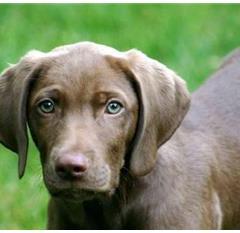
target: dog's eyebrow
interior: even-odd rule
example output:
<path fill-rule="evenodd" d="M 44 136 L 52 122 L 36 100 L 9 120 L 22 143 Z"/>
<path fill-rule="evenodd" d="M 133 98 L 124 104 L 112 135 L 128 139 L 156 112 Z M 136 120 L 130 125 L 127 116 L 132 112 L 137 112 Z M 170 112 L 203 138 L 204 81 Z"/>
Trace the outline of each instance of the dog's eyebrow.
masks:
<path fill-rule="evenodd" d="M 123 101 L 124 101 L 125 104 L 127 104 L 128 100 L 126 93 L 118 89 L 119 90 L 114 90 L 115 89 L 111 90 L 103 90 L 96 92 L 94 98 L 94 102 L 96 99 L 98 103 L 100 103 L 104 104 L 111 98 L 119 98 Z"/>
<path fill-rule="evenodd" d="M 33 99 L 32 102 L 35 103 L 40 100 L 40 99 L 49 97 L 50 98 L 52 97 L 53 98 L 55 97 L 56 98 L 58 97 L 60 92 L 62 91 L 61 88 L 53 86 L 49 87 L 48 87 L 41 89 Z"/>

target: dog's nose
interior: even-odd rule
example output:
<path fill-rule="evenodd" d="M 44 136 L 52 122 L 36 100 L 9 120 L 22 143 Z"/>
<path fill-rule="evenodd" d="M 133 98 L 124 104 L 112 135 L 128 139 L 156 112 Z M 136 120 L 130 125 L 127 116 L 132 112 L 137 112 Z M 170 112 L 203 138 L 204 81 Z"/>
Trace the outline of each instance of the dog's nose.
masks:
<path fill-rule="evenodd" d="M 80 178 L 83 174 L 88 168 L 88 160 L 84 155 L 80 154 L 75 154 L 77 155 L 68 155 L 59 157 L 56 162 L 55 166 L 55 170 L 58 176 L 63 179 L 71 180 Z"/>

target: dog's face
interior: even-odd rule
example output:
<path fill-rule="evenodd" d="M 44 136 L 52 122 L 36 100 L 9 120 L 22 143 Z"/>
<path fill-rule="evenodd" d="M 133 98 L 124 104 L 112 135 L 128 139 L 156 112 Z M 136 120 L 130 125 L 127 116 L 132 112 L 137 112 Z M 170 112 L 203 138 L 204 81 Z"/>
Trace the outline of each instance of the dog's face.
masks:
<path fill-rule="evenodd" d="M 4 71 L 0 79 L 0 111 L 5 113 L 0 115 L 0 141 L 6 146 L 19 154 L 19 176 L 23 176 L 27 154 L 27 129 L 26 124 L 28 123 L 33 138 L 40 152 L 45 183 L 51 194 L 74 200 L 83 200 L 94 197 L 98 193 L 111 194 L 119 186 L 120 172 L 123 166 L 134 176 L 141 176 L 150 172 L 153 168 L 157 158 L 157 149 L 170 138 L 182 120 L 189 107 L 189 95 L 183 80 L 165 66 L 136 50 L 131 50 L 127 52 L 121 52 L 105 46 L 86 42 L 58 48 L 48 53 L 34 52 L 29 53 L 17 64 Z"/>
<path fill-rule="evenodd" d="M 106 59 L 102 56 L 92 53 L 83 53 L 79 51 L 80 53 L 62 56 L 54 60 L 54 64 L 47 69 L 34 85 L 32 89 L 28 108 L 29 116 L 28 116 L 30 128 L 35 141 L 41 153 L 44 177 L 46 185 L 52 194 L 63 194 L 70 195 L 73 190 L 75 196 L 83 190 L 98 192 L 111 192 L 118 186 L 120 174 L 120 170 L 124 164 L 124 157 L 133 137 L 137 123 L 138 109 L 137 97 L 129 80 L 123 72 L 114 70 Z"/>

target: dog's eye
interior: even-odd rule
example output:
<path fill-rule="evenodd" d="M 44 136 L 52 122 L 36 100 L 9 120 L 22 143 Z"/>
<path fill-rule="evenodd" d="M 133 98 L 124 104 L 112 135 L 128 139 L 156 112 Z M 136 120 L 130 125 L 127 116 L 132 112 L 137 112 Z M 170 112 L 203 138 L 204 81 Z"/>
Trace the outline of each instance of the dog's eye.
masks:
<path fill-rule="evenodd" d="M 44 113 L 50 113 L 54 112 L 55 108 L 55 104 L 53 100 L 49 99 L 45 99 L 41 101 L 38 105 L 39 110 Z"/>
<path fill-rule="evenodd" d="M 120 112 L 123 106 L 122 105 L 122 104 L 117 101 L 112 101 L 109 103 L 108 104 L 106 108 L 106 112 L 109 114 L 116 114 Z"/>

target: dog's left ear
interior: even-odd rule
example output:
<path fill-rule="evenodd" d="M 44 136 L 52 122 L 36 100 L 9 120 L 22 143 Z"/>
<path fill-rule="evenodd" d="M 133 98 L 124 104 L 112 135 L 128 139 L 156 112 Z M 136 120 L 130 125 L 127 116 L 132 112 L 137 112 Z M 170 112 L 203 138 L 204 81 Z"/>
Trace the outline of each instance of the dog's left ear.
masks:
<path fill-rule="evenodd" d="M 36 51 L 32 51 L 24 57 L 15 65 L 13 65 L 2 73 L 0 76 L 0 142 L 4 145 L 9 149 L 13 151 L 19 155 L 18 169 L 19 179 L 23 176 L 25 169 L 27 157 L 28 140 L 27 133 L 27 100 L 29 92 L 30 87 L 32 82 L 36 76 L 40 69 L 38 65 L 40 57 L 42 57 L 42 53 Z"/>
<path fill-rule="evenodd" d="M 190 97 L 184 81 L 171 70 L 159 62 L 148 57 L 141 52 L 135 49 L 117 56 L 107 56 L 107 59 L 115 69 L 121 69 L 132 83 L 138 98 L 139 108 L 138 123 L 133 144 L 129 166 L 131 174 L 135 176 L 141 176 L 150 172 L 154 166 L 157 158 L 157 149 L 170 138 L 182 121 L 190 105 Z"/>

